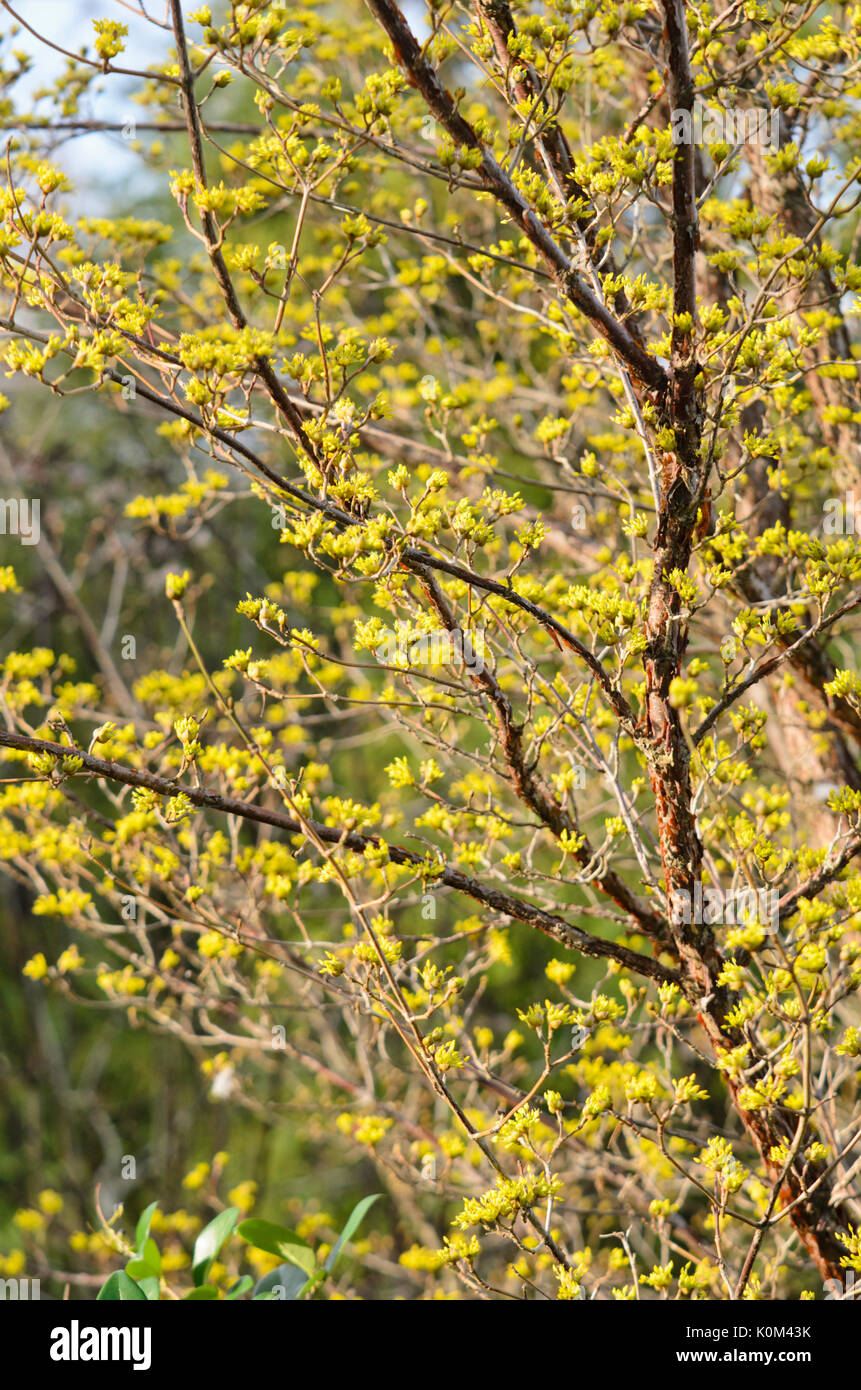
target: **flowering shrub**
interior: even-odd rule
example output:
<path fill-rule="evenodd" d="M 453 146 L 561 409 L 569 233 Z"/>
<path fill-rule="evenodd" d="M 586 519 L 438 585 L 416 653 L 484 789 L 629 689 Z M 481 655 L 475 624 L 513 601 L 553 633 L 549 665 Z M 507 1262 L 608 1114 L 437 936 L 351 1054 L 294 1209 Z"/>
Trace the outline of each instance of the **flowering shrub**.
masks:
<path fill-rule="evenodd" d="M 58 522 L 17 536 L 4 500 L 0 597 L 10 634 L 0 668 L 0 865 L 27 903 L 24 989 L 95 1014 L 103 1029 L 146 1029 L 192 1051 L 210 1100 L 298 1126 L 324 1203 L 333 1163 L 359 1165 L 387 1185 L 350 1292 L 383 1297 L 706 1299 L 819 1296 L 858 1264 L 861 929 L 861 683 L 854 669 L 861 549 L 832 503 L 854 483 L 859 453 L 857 69 L 861 10 L 756 1 L 717 14 L 674 1 L 429 4 L 416 30 L 390 0 L 356 6 L 253 0 L 187 14 L 170 0 L 171 33 L 124 6 L 31 106 L 15 99 L 29 60 L 5 42 L 3 123 L 12 130 L 0 196 L 0 342 L 12 425 L 39 388 L 74 416 L 85 399 L 117 453 L 110 530 L 140 567 L 82 537 L 79 556 Z M 341 1248 L 330 1220 L 297 1232 L 248 1215 L 249 1201 L 210 1194 L 212 1220 L 147 1207 L 132 1238 L 116 1216 L 63 1236 L 53 1188 L 16 1217 L 21 1239 L 3 1259 L 18 1268 L 27 1248 L 61 1279 L 63 1239 L 105 1297 L 326 1297 Z M 118 132 L 166 204 L 99 217 L 79 195 L 54 132 L 83 139 Z M 769 114 L 769 140 L 674 139 L 675 115 L 729 106 L 740 97 Z M 135 116 L 122 125 L 84 115 L 98 83 L 132 94 Z M 120 444 L 131 425 L 147 440 L 152 476 L 125 467 Z M 72 617 L 44 634 L 42 564 Z M 138 26 L 161 48 L 146 72 L 133 65 Z M 101 483 L 74 501 L 98 521 Z"/>

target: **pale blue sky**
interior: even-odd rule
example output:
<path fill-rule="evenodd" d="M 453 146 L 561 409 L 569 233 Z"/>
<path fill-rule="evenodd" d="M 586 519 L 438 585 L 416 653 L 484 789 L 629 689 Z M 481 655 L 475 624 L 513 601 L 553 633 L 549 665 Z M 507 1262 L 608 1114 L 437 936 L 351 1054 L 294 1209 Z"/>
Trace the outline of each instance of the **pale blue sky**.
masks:
<path fill-rule="evenodd" d="M 78 52 L 86 44 L 92 52 L 94 18 L 112 18 L 127 24 L 129 31 L 124 52 L 118 63 L 143 70 L 171 47 L 171 34 L 156 29 L 116 0 L 11 0 L 12 7 L 33 29 L 69 52 Z M 88 134 L 62 144 L 54 161 L 69 173 L 80 193 L 85 190 L 91 209 L 93 201 L 115 204 L 118 186 L 134 184 L 134 197 L 146 191 L 146 167 L 140 156 L 131 151 L 119 135 Z M 83 99 L 79 113 L 81 119 L 99 119 L 125 122 L 142 112 L 129 98 L 137 85 L 135 79 L 113 76 L 99 80 Z M 34 60 L 32 71 L 13 89 L 20 109 L 37 89 L 51 82 L 64 68 L 66 57 L 43 44 L 22 26 L 13 46 L 31 54 Z M 153 18 L 163 19 L 166 6 L 163 0 L 143 0 Z M 0 9 L 0 27 L 6 33 L 15 21 L 5 9 Z M 182 0 L 185 13 L 197 8 L 197 0 Z"/>

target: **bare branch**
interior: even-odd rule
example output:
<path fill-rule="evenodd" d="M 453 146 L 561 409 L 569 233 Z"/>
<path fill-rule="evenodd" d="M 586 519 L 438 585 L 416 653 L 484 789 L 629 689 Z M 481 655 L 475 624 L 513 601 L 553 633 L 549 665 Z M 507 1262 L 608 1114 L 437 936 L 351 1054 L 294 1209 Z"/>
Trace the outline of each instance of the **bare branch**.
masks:
<path fill-rule="evenodd" d="M 557 916 L 509 894 L 483 884 L 473 878 L 447 866 L 440 871 L 436 863 L 398 845 L 389 845 L 377 836 L 350 832 L 309 820 L 305 822 L 321 842 L 362 853 L 369 848 L 385 848 L 389 859 L 394 863 L 426 868 L 428 879 L 470 897 L 506 917 L 529 924 L 567 948 L 595 958 L 610 959 L 658 982 L 678 983 L 678 973 L 621 945 L 595 937 Z M 165 797 L 185 796 L 193 805 L 250 821 L 274 826 L 291 834 L 304 834 L 303 822 L 284 813 L 165 778 L 97 757 L 71 744 L 60 744 L 0 730 L 0 745 L 19 751 L 52 756 L 60 760 L 75 758 L 88 774 L 126 785 L 145 788 Z"/>

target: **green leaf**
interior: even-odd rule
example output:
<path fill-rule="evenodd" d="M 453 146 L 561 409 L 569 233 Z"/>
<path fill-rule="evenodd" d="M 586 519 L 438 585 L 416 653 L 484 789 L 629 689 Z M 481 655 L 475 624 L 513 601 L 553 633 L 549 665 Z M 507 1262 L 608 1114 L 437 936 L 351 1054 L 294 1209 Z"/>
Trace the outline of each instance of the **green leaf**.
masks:
<path fill-rule="evenodd" d="M 363 1199 L 354 1207 L 336 1243 L 325 1262 L 325 1269 L 331 1272 L 340 1256 L 344 1247 L 354 1235 L 369 1209 L 379 1198 L 383 1194 L 374 1194 Z"/>
<path fill-rule="evenodd" d="M 158 1207 L 158 1202 L 156 1201 L 148 1205 L 139 1218 L 136 1229 L 135 1241 L 136 1249 L 140 1252 L 144 1244 L 148 1237 L 153 1216 Z"/>
<path fill-rule="evenodd" d="M 137 1283 L 123 1271 L 115 1271 L 107 1280 L 97 1295 L 97 1301 L 147 1301 L 147 1296 Z"/>
<path fill-rule="evenodd" d="M 194 1288 L 184 1296 L 183 1301 L 217 1300 L 219 1297 L 218 1289 L 214 1286 L 209 1284 L 204 1284 Z"/>
<path fill-rule="evenodd" d="M 145 1275 L 142 1277 L 131 1270 L 131 1262 L 126 1268 L 126 1273 L 132 1272 L 138 1285 L 143 1292 L 148 1301 L 159 1301 L 160 1297 L 160 1281 L 158 1277 L 151 1275 Z"/>
<path fill-rule="evenodd" d="M 225 1295 L 225 1301 L 233 1300 L 241 1296 L 253 1287 L 254 1281 L 252 1277 L 248 1275 L 244 1275 L 237 1281 Z"/>
<path fill-rule="evenodd" d="M 283 1264 L 262 1277 L 255 1286 L 252 1297 L 253 1301 L 280 1301 L 273 1296 L 273 1290 L 277 1286 L 284 1290 L 284 1301 L 296 1301 L 309 1284 L 303 1271 L 288 1264 Z"/>
<path fill-rule="evenodd" d="M 206 1225 L 199 1234 L 195 1243 L 192 1262 L 193 1270 L 193 1281 L 196 1287 L 205 1284 L 212 1262 L 232 1232 L 241 1213 L 239 1208 L 231 1207 L 222 1212 Z"/>
<path fill-rule="evenodd" d="M 126 1273 L 137 1282 L 149 1301 L 158 1301 L 160 1292 L 161 1258 L 157 1244 L 150 1236 L 143 1241 L 140 1253 L 126 1264 Z"/>
<path fill-rule="evenodd" d="M 239 1235 L 254 1247 L 279 1256 L 285 1261 L 298 1267 L 309 1277 L 313 1274 L 316 1267 L 316 1259 L 313 1249 L 293 1231 L 279 1225 L 260 1219 L 254 1218 L 242 1222 L 238 1228 Z"/>
<path fill-rule="evenodd" d="M 160 1276 L 161 1272 L 161 1257 L 158 1247 L 153 1239 L 148 1236 L 139 1250 L 137 1257 L 131 1260 L 127 1266 L 127 1271 L 136 1279 L 140 1274 Z M 130 1268 L 131 1263 L 141 1268 L 133 1270 Z"/>

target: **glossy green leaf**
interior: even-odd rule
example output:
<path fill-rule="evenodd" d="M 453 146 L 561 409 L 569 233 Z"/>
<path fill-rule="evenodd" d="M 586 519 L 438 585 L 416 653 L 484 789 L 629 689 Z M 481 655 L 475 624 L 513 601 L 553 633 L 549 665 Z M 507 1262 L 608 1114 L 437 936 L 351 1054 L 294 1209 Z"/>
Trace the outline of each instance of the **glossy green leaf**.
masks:
<path fill-rule="evenodd" d="M 254 1301 L 296 1301 L 309 1284 L 304 1272 L 296 1267 L 288 1264 L 283 1264 L 262 1277 L 255 1286 L 252 1297 Z M 275 1294 L 275 1289 L 280 1289 L 282 1293 Z"/>
<path fill-rule="evenodd" d="M 190 1290 L 184 1297 L 183 1301 L 217 1300 L 219 1297 L 219 1291 L 215 1286 L 208 1284 L 204 1284 Z"/>
<path fill-rule="evenodd" d="M 250 1275 L 244 1275 L 235 1283 L 225 1295 L 225 1300 L 229 1301 L 240 1297 L 254 1286 L 254 1281 Z"/>
<path fill-rule="evenodd" d="M 325 1269 L 331 1272 L 340 1257 L 344 1247 L 357 1231 L 368 1210 L 379 1198 L 383 1194 L 374 1194 L 361 1200 L 353 1209 L 337 1241 L 325 1263 Z"/>
<path fill-rule="evenodd" d="M 160 1301 L 160 1279 L 152 1275 L 146 1275 L 142 1277 L 134 1275 L 135 1281 L 143 1292 L 148 1301 Z M 126 1273 L 129 1273 L 130 1266 L 126 1266 Z"/>
<path fill-rule="evenodd" d="M 139 1249 L 138 1255 L 130 1261 L 127 1270 L 134 1279 L 142 1275 L 152 1275 L 159 1276 L 161 1272 L 161 1256 L 155 1241 L 151 1238 L 147 1238 Z M 135 1269 L 130 1268 L 132 1264 L 140 1267 Z"/>
<path fill-rule="evenodd" d="M 256 1248 L 281 1257 L 281 1259 L 302 1269 L 309 1278 L 316 1268 L 316 1259 L 313 1249 L 290 1229 L 262 1219 L 252 1218 L 241 1223 L 237 1230 L 241 1237 Z"/>
<path fill-rule="evenodd" d="M 126 1273 L 137 1282 L 149 1301 L 159 1301 L 160 1292 L 161 1257 L 157 1244 L 150 1236 L 143 1241 L 140 1253 L 126 1264 Z"/>
<path fill-rule="evenodd" d="M 206 1225 L 199 1234 L 195 1243 L 192 1262 L 194 1285 L 199 1286 L 205 1284 L 212 1263 L 226 1241 L 232 1233 L 240 1214 L 240 1208 L 231 1207 L 222 1212 Z"/>
<path fill-rule="evenodd" d="M 97 1295 L 97 1301 L 147 1301 L 146 1294 L 134 1280 L 125 1271 L 115 1271 L 107 1280 Z"/>
<path fill-rule="evenodd" d="M 158 1208 L 158 1202 L 154 1201 L 145 1208 L 138 1221 L 136 1229 L 135 1240 L 136 1250 L 141 1251 L 143 1246 L 149 1235 L 151 1223 L 155 1212 Z"/>

